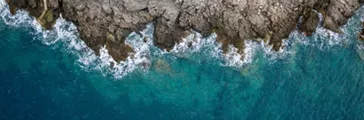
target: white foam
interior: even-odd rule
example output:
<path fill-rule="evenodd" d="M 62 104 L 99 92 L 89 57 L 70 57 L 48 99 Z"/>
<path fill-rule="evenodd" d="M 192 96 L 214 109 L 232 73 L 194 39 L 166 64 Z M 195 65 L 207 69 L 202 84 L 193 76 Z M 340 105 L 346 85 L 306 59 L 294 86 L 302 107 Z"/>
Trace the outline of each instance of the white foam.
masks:
<path fill-rule="evenodd" d="M 143 68 L 144 70 L 148 69 L 151 63 L 150 62 L 151 52 L 150 50 L 153 43 L 151 37 L 149 36 L 153 34 L 149 32 L 153 29 L 152 25 L 148 25 L 146 29 L 140 33 L 142 33 L 142 36 L 141 36 L 135 33 L 133 33 L 127 38 L 125 42 L 133 48 L 135 53 L 134 54 L 130 54 L 128 58 L 124 61 L 122 61 L 118 63 L 108 54 L 108 51 L 105 46 L 100 49 L 100 54 L 99 58 L 94 61 L 94 55 L 91 55 L 91 57 L 89 57 L 91 61 L 86 60 L 82 59 L 84 61 L 86 61 L 86 63 L 93 63 L 94 67 L 90 69 L 95 69 L 101 71 L 106 75 L 111 74 L 113 77 L 118 79 L 123 77 L 127 75 L 135 70 L 139 68 Z"/>
<path fill-rule="evenodd" d="M 243 52 L 243 54 L 240 54 L 238 51 L 238 49 L 231 45 L 227 46 L 229 47 L 228 52 L 224 55 L 224 59 L 225 63 L 223 64 L 224 66 L 235 67 L 241 67 L 247 64 L 248 64 L 252 63 L 256 52 L 260 46 L 258 43 L 251 40 L 246 40 L 245 42 L 245 46 Z"/>
<path fill-rule="evenodd" d="M 213 34 L 205 38 L 197 32 L 191 31 L 192 34 L 182 40 L 182 42 L 175 45 L 173 49 L 169 52 L 158 49 L 153 45 L 153 25 L 149 24 L 145 30 L 141 31 L 141 36 L 135 33 L 133 33 L 124 41 L 134 49 L 135 53 L 130 55 L 126 61 L 118 63 L 109 55 L 106 47 L 100 48 L 100 56 L 96 56 L 92 50 L 86 46 L 84 42 L 78 38 L 77 27 L 61 18 L 57 20 L 53 30 L 49 31 L 42 28 L 34 18 L 30 17 L 26 11 L 18 11 L 16 15 L 12 16 L 9 11 L 7 6 L 4 0 L 0 0 L 0 16 L 4 21 L 8 25 L 16 27 L 28 27 L 35 31 L 31 33 L 33 34 L 46 45 L 54 46 L 56 44 L 61 44 L 66 48 L 67 52 L 74 54 L 78 57 L 77 63 L 86 70 L 96 70 L 101 72 L 106 75 L 111 75 L 117 78 L 121 78 L 139 68 L 148 69 L 152 56 L 157 57 L 161 55 L 176 55 L 180 57 L 187 57 L 192 54 L 196 53 L 201 54 L 205 54 L 210 57 L 206 59 L 219 59 L 223 61 L 222 64 L 225 66 L 236 67 L 240 67 L 253 62 L 255 54 L 259 51 L 263 51 L 264 55 L 270 60 L 283 59 L 296 53 L 291 46 L 298 45 L 314 46 L 323 50 L 335 46 L 342 45 L 350 41 L 346 35 L 340 35 L 324 29 L 320 26 L 318 27 L 316 32 L 310 39 L 300 33 L 296 30 L 292 32 L 288 40 L 284 40 L 282 45 L 283 47 L 278 51 L 272 50 L 272 46 L 263 42 L 255 42 L 251 40 L 246 40 L 243 55 L 239 54 L 237 49 L 230 45 L 227 55 L 222 53 L 221 44 L 216 41 L 217 34 Z M 359 49 L 364 49 L 364 46 L 358 46 Z"/>
<path fill-rule="evenodd" d="M 242 55 L 238 53 L 238 49 L 234 47 L 231 45 L 229 45 L 229 47 L 228 51 L 225 55 L 226 62 L 225 65 L 228 66 L 242 66 L 244 64 L 243 60 L 241 60 L 243 56 Z"/>
<path fill-rule="evenodd" d="M 180 57 L 185 57 L 194 53 L 203 54 L 209 58 L 206 59 L 218 59 L 222 60 L 222 61 L 221 65 L 225 66 L 234 67 L 241 67 L 252 62 L 257 48 L 258 48 L 259 44 L 250 40 L 245 41 L 245 46 L 244 50 L 242 54 L 238 53 L 238 49 L 230 45 L 227 53 L 223 54 L 222 48 L 222 44 L 216 41 L 217 35 L 213 34 L 209 36 L 204 38 L 200 33 L 193 31 L 190 32 L 193 34 L 191 34 L 185 38 L 179 43 L 175 45 L 173 49 L 169 52 L 165 52 L 165 53 L 172 54 L 176 55 Z"/>
<path fill-rule="evenodd" d="M 211 60 L 213 58 L 218 58 L 220 57 L 222 52 L 221 48 L 221 44 L 216 42 L 216 39 L 217 35 L 215 34 L 211 34 L 210 36 L 206 37 L 204 37 L 199 33 L 195 31 L 190 31 L 191 33 L 190 35 L 183 39 L 182 40 L 180 43 L 176 44 L 170 52 L 165 52 L 163 53 L 173 54 L 182 57 L 187 57 L 192 54 L 195 53 L 199 53 L 204 50 L 207 50 L 203 53 L 200 54 L 208 54 Z"/>
<path fill-rule="evenodd" d="M 126 61 L 118 63 L 109 55 L 107 49 L 104 47 L 100 49 L 100 56 L 96 56 L 92 50 L 86 46 L 84 42 L 78 38 L 78 35 L 76 26 L 69 22 L 61 18 L 57 20 L 53 30 L 45 30 L 38 23 L 34 18 L 30 17 L 27 12 L 23 11 L 18 11 L 16 15 L 11 15 L 6 4 L 4 0 L 0 0 L 0 14 L 5 24 L 15 27 L 26 27 L 31 29 L 33 34 L 37 40 L 41 40 L 43 44 L 51 46 L 57 44 L 63 44 L 67 52 L 74 54 L 78 57 L 77 63 L 86 70 L 94 70 L 101 71 L 103 74 L 108 75 L 110 74 L 116 78 L 121 78 L 138 68 L 139 64 L 145 67 L 150 64 L 149 60 L 150 54 L 150 46 L 152 43 L 150 35 L 150 32 L 153 27 L 150 25 L 148 25 L 148 29 L 142 32 L 145 36 L 143 37 L 138 36 L 134 39 L 130 39 L 126 40 L 126 43 L 132 46 L 136 53 L 128 57 Z M 147 43 L 143 42 L 144 37 L 149 37 Z M 137 35 L 134 32 L 133 35 Z"/>
<path fill-rule="evenodd" d="M 358 50 L 364 50 L 364 44 L 358 44 L 357 46 Z"/>
<path fill-rule="evenodd" d="M 272 50 L 272 46 L 267 44 L 263 42 L 259 43 L 255 41 L 251 40 L 246 40 L 244 50 L 242 54 L 238 53 L 238 49 L 230 45 L 227 53 L 223 55 L 222 49 L 222 45 L 216 41 L 217 34 L 212 34 L 211 36 L 204 38 L 198 32 L 192 31 L 192 34 L 183 39 L 180 43 L 176 44 L 173 49 L 169 52 L 164 51 L 163 54 L 172 54 L 176 55 L 180 57 L 185 57 L 194 53 L 204 54 L 208 54 L 209 58 L 207 59 L 214 59 L 216 58 L 222 60 L 222 64 L 220 64 L 224 66 L 235 67 L 241 67 L 245 65 L 253 62 L 256 51 L 264 51 L 265 54 L 269 59 L 274 60 L 280 58 L 284 58 L 290 54 L 294 53 L 293 51 L 289 51 L 289 49 L 282 48 L 280 51 L 276 51 Z M 287 46 L 289 44 L 287 41 L 283 41 L 283 46 Z M 208 52 L 201 53 L 201 51 L 208 48 Z"/>
<path fill-rule="evenodd" d="M 149 24 L 145 30 L 141 31 L 142 35 L 143 36 L 140 36 L 135 33 L 133 33 L 127 38 L 126 43 L 127 44 L 134 48 L 135 54 L 132 55 L 132 58 L 128 58 L 132 61 L 133 64 L 143 67 L 145 69 L 147 69 L 151 63 L 150 64 L 151 54 L 151 50 L 153 46 L 153 25 L 151 24 Z"/>
<path fill-rule="evenodd" d="M 295 29 L 291 34 L 288 40 L 283 40 L 282 47 L 279 51 L 272 50 L 272 46 L 262 41 L 260 43 L 249 40 L 245 40 L 245 47 L 243 55 L 239 54 L 237 49 L 232 46 L 229 46 L 229 50 L 227 54 L 222 54 L 221 44 L 216 41 L 216 34 L 213 34 L 208 37 L 204 38 L 198 32 L 192 31 L 190 35 L 185 38 L 179 43 L 175 45 L 173 49 L 169 52 L 157 49 L 157 51 L 153 51 L 153 54 L 163 55 L 167 55 L 171 54 L 176 55 L 180 57 L 187 57 L 193 53 L 204 54 L 212 58 L 208 58 L 210 59 L 217 58 L 223 60 L 224 66 L 236 67 L 240 67 L 253 62 L 255 54 L 259 51 L 263 51 L 264 55 L 270 60 L 275 61 L 273 60 L 283 59 L 296 54 L 295 49 L 291 46 L 299 45 L 303 45 L 317 47 L 323 50 L 329 49 L 334 46 L 342 46 L 346 44 L 351 43 L 347 35 L 341 35 L 325 29 L 321 27 L 323 17 L 320 13 L 320 22 L 316 32 L 310 39 Z M 150 31 L 154 31 L 152 25 L 149 25 L 148 29 L 143 32 L 143 36 L 147 36 L 148 40 L 147 43 L 141 42 L 143 38 L 133 37 L 135 38 L 130 41 L 127 40 L 127 43 L 136 48 L 138 59 L 136 59 L 134 64 L 139 64 L 145 62 L 149 62 L 150 58 L 145 56 L 150 56 L 150 48 L 155 48 L 152 41 L 153 35 Z M 345 32 L 346 32 L 346 29 L 340 28 Z M 207 49 L 208 52 L 201 52 Z"/>
<path fill-rule="evenodd" d="M 352 42 L 349 38 L 347 34 L 348 33 L 342 34 L 336 33 L 329 30 L 325 29 L 321 27 L 317 27 L 316 31 L 312 36 L 308 37 L 302 33 L 301 33 L 297 30 L 293 31 L 290 36 L 288 42 L 287 40 L 289 46 L 302 45 L 314 47 L 320 48 L 318 49 L 322 50 L 327 50 L 333 47 L 338 46 L 343 46 L 351 43 Z"/>

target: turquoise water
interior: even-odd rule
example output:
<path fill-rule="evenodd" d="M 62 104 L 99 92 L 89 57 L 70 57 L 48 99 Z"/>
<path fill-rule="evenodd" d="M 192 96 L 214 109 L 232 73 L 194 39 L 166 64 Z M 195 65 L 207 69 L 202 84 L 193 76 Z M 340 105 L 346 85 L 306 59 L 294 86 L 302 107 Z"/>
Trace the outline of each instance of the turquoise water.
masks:
<path fill-rule="evenodd" d="M 134 69 L 132 64 L 120 65 L 125 68 L 111 68 L 105 56 L 101 59 L 95 56 L 82 46 L 82 42 L 72 37 L 74 33 L 72 26 L 63 22 L 58 22 L 64 31 L 43 34 L 48 31 L 38 30 L 32 19 L 20 13 L 14 18 L 9 18 L 2 8 L 1 12 L 3 18 L 0 23 L 0 120 L 7 120 L 21 119 L 28 120 L 75 120 L 88 119 L 92 120 L 149 119 L 239 119 L 298 119 L 303 120 L 316 119 L 341 120 L 339 119 L 364 120 L 364 47 L 357 40 L 356 32 L 360 30 L 360 18 L 364 10 L 360 10 L 347 25 L 342 28 L 346 33 L 345 35 L 335 35 L 318 27 L 318 31 L 313 37 L 306 37 L 294 31 L 286 43 L 285 51 L 277 52 L 268 51 L 268 47 L 259 43 L 249 42 L 254 47 L 247 51 L 251 58 L 240 64 L 236 64 L 230 59 L 217 55 L 216 46 L 211 44 L 199 47 L 198 51 L 161 53 L 153 47 L 149 48 L 151 54 L 146 54 L 149 67 L 144 69 L 140 67 Z M 138 36 L 131 36 L 130 40 L 137 40 Z M 18 19 L 23 22 L 13 22 Z"/>

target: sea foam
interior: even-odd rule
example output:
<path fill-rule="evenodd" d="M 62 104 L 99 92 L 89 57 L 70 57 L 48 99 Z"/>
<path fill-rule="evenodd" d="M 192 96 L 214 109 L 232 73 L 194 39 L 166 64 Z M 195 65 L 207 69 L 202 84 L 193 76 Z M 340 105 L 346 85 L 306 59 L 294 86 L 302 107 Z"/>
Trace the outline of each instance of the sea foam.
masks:
<path fill-rule="evenodd" d="M 76 26 L 60 17 L 54 26 L 54 30 L 44 30 L 34 18 L 30 17 L 26 11 L 17 11 L 16 15 L 11 15 L 8 7 L 4 0 L 0 0 L 0 16 L 7 25 L 15 27 L 25 27 L 30 29 L 36 40 L 41 40 L 42 43 L 49 46 L 56 46 L 61 43 L 65 51 L 75 55 L 79 58 L 76 63 L 85 70 L 94 70 L 99 71 L 105 75 L 110 75 L 116 78 L 121 78 L 138 69 L 147 70 L 151 64 L 152 57 L 168 56 L 187 57 L 192 54 L 206 54 L 209 58 L 206 59 L 219 59 L 222 66 L 237 67 L 242 67 L 253 62 L 258 51 L 263 52 L 265 57 L 272 61 L 283 59 L 295 54 L 296 52 L 293 46 L 300 45 L 311 46 L 320 48 L 322 50 L 326 50 L 334 46 L 340 46 L 351 43 L 351 39 L 345 34 L 341 35 L 322 28 L 320 25 L 322 21 L 322 16 L 320 16 L 321 21 L 315 33 L 311 37 L 307 37 L 303 34 L 295 30 L 290 34 L 289 38 L 283 41 L 282 48 L 278 51 L 272 50 L 272 46 L 262 41 L 258 42 L 253 40 L 246 40 L 243 54 L 238 54 L 238 49 L 231 46 L 229 46 L 229 51 L 225 54 L 223 54 L 221 44 L 216 41 L 217 34 L 213 34 L 207 37 L 203 37 L 200 33 L 191 30 L 190 35 L 185 38 L 179 43 L 175 45 L 171 51 L 162 50 L 153 45 L 153 36 L 154 28 L 153 24 L 148 24 L 145 30 L 141 31 L 141 35 L 133 33 L 126 39 L 125 43 L 129 45 L 134 49 L 135 53 L 130 55 L 126 61 L 116 62 L 108 53 L 108 51 L 105 46 L 100 49 L 100 56 L 96 56 L 94 52 L 89 48 L 86 45 L 79 37 Z M 348 24 L 341 28 L 346 33 L 353 32 L 346 29 L 354 24 L 350 19 Z M 357 48 L 362 51 L 362 46 L 358 45 Z M 364 10 L 360 10 L 358 14 L 362 13 Z"/>
<path fill-rule="evenodd" d="M 79 39 L 76 26 L 69 22 L 63 19 L 62 17 L 57 20 L 53 30 L 47 30 L 43 29 L 41 25 L 32 17 L 30 17 L 26 11 L 17 11 L 16 15 L 11 15 L 8 7 L 4 0 L 0 0 L 0 16 L 6 25 L 14 27 L 24 27 L 30 29 L 31 34 L 35 36 L 34 40 L 40 40 L 44 44 L 50 46 L 54 46 L 60 44 L 62 44 L 65 49 L 65 51 L 75 55 L 78 57 L 77 63 L 83 68 L 87 70 L 94 70 L 101 71 L 105 75 L 111 75 L 116 78 L 121 78 L 138 68 L 137 66 L 141 64 L 150 63 L 147 57 L 149 53 L 150 54 L 148 46 L 151 44 L 150 40 L 146 43 L 141 40 L 141 37 L 139 41 L 132 39 L 134 40 L 126 40 L 127 44 L 131 45 L 135 50 L 135 54 L 132 56 L 127 58 L 127 60 L 119 63 L 112 59 L 108 52 L 104 47 L 100 49 L 100 56 L 96 56 L 94 52 L 89 48 L 86 45 L 83 41 Z"/>

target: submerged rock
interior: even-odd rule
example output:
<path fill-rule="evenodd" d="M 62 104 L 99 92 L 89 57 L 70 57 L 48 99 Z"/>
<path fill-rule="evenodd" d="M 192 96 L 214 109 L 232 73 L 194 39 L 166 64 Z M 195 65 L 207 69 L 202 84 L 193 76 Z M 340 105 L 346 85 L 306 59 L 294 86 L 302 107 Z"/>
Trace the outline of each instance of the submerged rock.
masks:
<path fill-rule="evenodd" d="M 162 59 L 158 59 L 154 64 L 155 70 L 160 73 L 168 74 L 169 72 L 169 75 L 172 71 L 172 69 L 169 63 L 166 61 Z"/>
<path fill-rule="evenodd" d="M 154 38 L 154 42 L 159 48 L 170 50 L 176 43 L 180 42 L 182 38 L 186 37 L 191 29 L 200 32 L 204 35 L 208 35 L 214 32 L 218 35 L 217 40 L 223 43 L 223 50 L 227 51 L 227 46 L 232 45 L 241 50 L 244 49 L 244 40 L 261 38 L 273 45 L 273 50 L 279 50 L 283 39 L 287 38 L 296 27 L 301 17 L 303 22 L 298 26 L 300 31 L 309 35 L 313 33 L 319 22 L 318 12 L 323 15 L 323 26 L 326 28 L 335 32 L 342 32 L 338 27 L 345 24 L 348 20 L 360 6 L 364 0 L 262 0 L 86 0 L 7 0 L 13 14 L 18 9 L 24 9 L 29 11 L 30 15 L 37 17 L 46 28 L 50 28 L 52 24 L 61 14 L 67 20 L 71 21 L 78 27 L 81 37 L 89 47 L 97 53 L 101 47 L 106 45 L 109 50 L 110 55 L 117 61 L 124 60 L 129 54 L 133 52 L 132 48 L 124 43 L 124 39 L 132 32 L 137 32 L 145 28 L 147 23 L 153 22 L 155 26 Z M 45 10 L 47 15 L 42 16 Z"/>

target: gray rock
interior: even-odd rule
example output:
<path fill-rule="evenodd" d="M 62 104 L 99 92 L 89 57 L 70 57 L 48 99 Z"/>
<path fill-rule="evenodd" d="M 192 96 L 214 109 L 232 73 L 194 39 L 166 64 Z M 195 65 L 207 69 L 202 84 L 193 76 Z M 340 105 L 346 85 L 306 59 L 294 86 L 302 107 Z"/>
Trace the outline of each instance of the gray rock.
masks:
<path fill-rule="evenodd" d="M 125 6 L 126 10 L 131 11 L 135 11 L 145 9 L 147 8 L 149 0 L 124 0 L 124 8 Z"/>
<path fill-rule="evenodd" d="M 56 9 L 59 8 L 59 1 L 57 0 L 48 0 L 47 4 L 48 2 L 48 7 L 52 9 Z"/>
<path fill-rule="evenodd" d="M 34 0 L 29 0 L 28 2 L 31 8 L 36 8 L 37 6 L 36 1 Z"/>
<path fill-rule="evenodd" d="M 148 23 L 153 22 L 155 25 L 155 39 L 154 43 L 161 48 L 170 49 L 184 37 L 190 33 L 188 31 L 192 29 L 200 32 L 206 36 L 214 32 L 218 34 L 218 41 L 223 42 L 223 47 L 231 44 L 239 48 L 244 48 L 244 40 L 248 39 L 265 38 L 269 35 L 270 43 L 276 51 L 281 48 L 282 40 L 288 37 L 292 30 L 296 28 L 300 17 L 304 18 L 299 28 L 300 32 L 314 33 L 318 23 L 318 12 L 324 15 L 324 27 L 336 32 L 341 32 L 338 27 L 345 24 L 350 17 L 354 14 L 354 11 L 360 7 L 364 0 L 48 0 L 51 7 L 54 11 L 59 11 L 54 13 L 62 14 L 64 18 L 75 23 L 81 35 L 81 37 L 89 47 L 98 52 L 101 46 L 108 44 L 109 48 L 113 48 L 111 55 L 115 58 L 125 58 L 126 53 L 117 53 L 125 48 L 130 49 L 117 39 L 124 39 L 132 31 L 137 31 L 141 29 Z M 42 10 L 34 6 L 42 6 L 41 0 L 34 0 L 27 2 L 23 0 L 7 0 L 9 4 L 21 8 L 27 8 L 33 16 L 39 15 L 31 13 Z M 109 43 L 107 39 L 110 34 L 115 38 Z M 125 50 L 130 52 L 131 50 Z"/>

